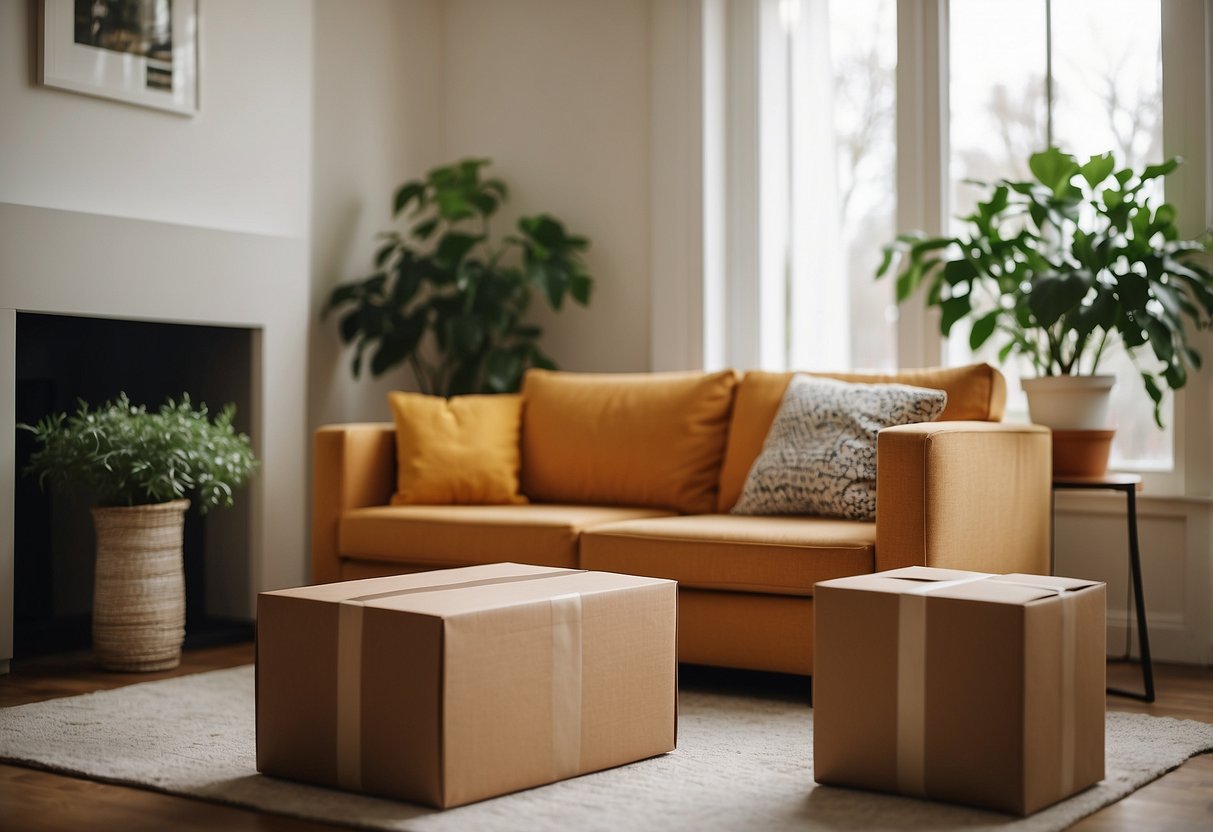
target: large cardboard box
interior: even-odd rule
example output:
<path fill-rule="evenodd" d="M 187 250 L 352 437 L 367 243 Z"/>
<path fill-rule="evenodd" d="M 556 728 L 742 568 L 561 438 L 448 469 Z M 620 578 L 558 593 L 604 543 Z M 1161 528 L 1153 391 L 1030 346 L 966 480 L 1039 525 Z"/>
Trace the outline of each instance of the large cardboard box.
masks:
<path fill-rule="evenodd" d="M 995 575 L 911 566 L 875 574 L 821 582 L 815 587 L 814 776 L 819 783 L 914 795 L 1026 815 L 1084 789 L 1104 778 L 1105 656 L 1105 586 L 1100 582 L 1029 575 Z"/>
<path fill-rule="evenodd" d="M 638 577 L 505 563 L 260 593 L 257 627 L 257 768 L 265 774 L 443 807 L 455 806 L 673 751 L 676 727 L 676 582 Z"/>

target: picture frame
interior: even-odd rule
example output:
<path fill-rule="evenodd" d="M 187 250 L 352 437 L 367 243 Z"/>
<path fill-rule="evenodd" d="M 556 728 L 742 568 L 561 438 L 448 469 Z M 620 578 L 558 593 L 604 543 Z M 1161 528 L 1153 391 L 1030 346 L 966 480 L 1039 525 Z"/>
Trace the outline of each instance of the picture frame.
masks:
<path fill-rule="evenodd" d="M 191 116 L 198 112 L 199 21 L 198 0 L 42 0 L 40 82 L 47 86 Z"/>

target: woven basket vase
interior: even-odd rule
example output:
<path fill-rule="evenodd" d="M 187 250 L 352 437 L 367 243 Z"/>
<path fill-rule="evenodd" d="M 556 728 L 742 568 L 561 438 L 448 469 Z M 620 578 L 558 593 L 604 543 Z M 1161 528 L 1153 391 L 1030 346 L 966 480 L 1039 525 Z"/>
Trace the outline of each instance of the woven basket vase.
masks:
<path fill-rule="evenodd" d="M 95 657 L 106 669 L 128 671 L 154 671 L 178 666 L 184 634 L 185 608 L 182 544 L 185 512 L 190 504 L 188 500 L 177 500 L 158 504 L 127 507 L 92 508 L 96 537 L 96 558 L 92 634 Z"/>

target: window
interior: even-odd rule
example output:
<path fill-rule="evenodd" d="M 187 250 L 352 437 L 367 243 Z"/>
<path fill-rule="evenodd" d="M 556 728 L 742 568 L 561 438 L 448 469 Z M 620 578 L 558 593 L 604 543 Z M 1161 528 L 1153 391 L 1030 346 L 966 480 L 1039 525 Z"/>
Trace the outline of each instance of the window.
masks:
<path fill-rule="evenodd" d="M 1025 164 L 1030 153 L 1053 143 L 1081 158 L 1113 149 L 1120 165 L 1140 166 L 1162 160 L 1161 8 L 1159 0 L 951 0 L 949 25 L 950 89 L 950 215 L 969 214 L 981 192 L 964 182 L 968 179 L 1031 178 Z M 1106 354 L 1098 369 L 1118 376 L 1112 406 L 1117 431 L 1112 465 L 1142 470 L 1169 469 L 1172 464 L 1172 403 L 1169 396 L 1164 407 L 1165 432 L 1154 426 L 1152 412 L 1131 359 L 1118 346 Z M 951 363 L 982 359 L 996 364 L 999 344 L 990 343 L 975 355 L 968 350 L 967 333 L 955 331 L 946 349 Z M 1028 367 L 1005 365 L 1009 381 L 1009 410 L 1027 413 L 1017 379 Z M 1152 197 L 1161 202 L 1161 187 Z M 1152 361 L 1144 352 L 1139 360 Z"/>
<path fill-rule="evenodd" d="M 872 279 L 879 249 L 900 230 L 947 231 L 948 216 L 967 214 L 980 194 L 966 179 L 1028 178 L 1028 155 L 1052 142 L 1078 155 L 1115 151 L 1121 163 L 1137 166 L 1182 151 L 1190 160 L 1184 174 L 1170 179 L 1168 195 L 1191 225 L 1200 225 L 1205 175 L 1204 26 L 1209 13 L 1197 2 L 1167 4 L 1152 0 L 704 0 L 704 185 L 704 290 L 702 330 L 691 330 L 711 365 L 773 369 L 880 368 L 985 360 L 999 365 L 995 343 L 973 355 L 964 332 L 942 345 L 930 313 L 915 304 L 894 307 L 891 282 Z M 1158 430 L 1129 357 L 1105 349 L 1099 369 L 1119 376 L 1113 404 L 1118 426 L 1113 465 L 1158 473 L 1152 486 L 1183 493 L 1192 471 L 1176 442 L 1204 420 L 1193 396 L 1164 400 L 1165 431 Z M 1021 368 L 1001 363 L 1008 377 L 1011 417 L 1027 415 L 1018 381 Z M 1162 63 L 1168 71 L 1168 147 L 1162 147 Z M 1198 395 L 1207 394 L 1209 382 L 1197 376 Z"/>
<path fill-rule="evenodd" d="M 896 309 L 891 281 L 873 281 L 883 243 L 895 234 L 895 109 L 897 28 L 896 0 L 743 0 L 730 6 L 729 70 L 734 80 L 730 111 L 733 172 L 757 162 L 726 197 L 734 212 L 726 224 L 732 237 L 728 280 L 748 287 L 725 302 L 726 363 L 770 369 L 896 368 Z M 757 233 L 749 237 L 741 230 L 757 216 Z"/>

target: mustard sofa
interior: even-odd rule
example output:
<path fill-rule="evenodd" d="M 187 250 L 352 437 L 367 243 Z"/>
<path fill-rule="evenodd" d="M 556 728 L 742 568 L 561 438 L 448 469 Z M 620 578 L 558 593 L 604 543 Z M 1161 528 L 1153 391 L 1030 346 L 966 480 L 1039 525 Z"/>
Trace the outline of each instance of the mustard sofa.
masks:
<path fill-rule="evenodd" d="M 1006 381 L 987 364 L 880 375 L 830 374 L 855 383 L 897 382 L 947 390 L 949 403 L 937 422 L 888 428 L 878 434 L 876 519 L 874 523 L 805 516 L 742 516 L 730 514 L 782 400 L 791 373 L 607 375 L 530 372 L 524 382 L 521 436 L 521 492 L 529 498 L 527 505 L 391 505 L 396 485 L 395 433 L 392 423 L 325 425 L 315 434 L 312 521 L 313 580 L 327 582 L 501 561 L 602 570 L 673 579 L 679 582 L 679 649 L 682 662 L 812 675 L 813 669 L 813 587 L 819 581 L 916 564 L 994 572 L 1047 573 L 1051 530 L 1051 435 L 1040 426 L 1002 423 Z"/>

